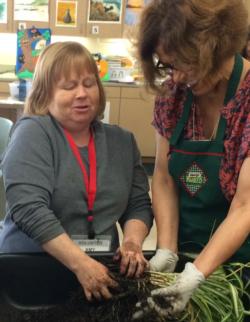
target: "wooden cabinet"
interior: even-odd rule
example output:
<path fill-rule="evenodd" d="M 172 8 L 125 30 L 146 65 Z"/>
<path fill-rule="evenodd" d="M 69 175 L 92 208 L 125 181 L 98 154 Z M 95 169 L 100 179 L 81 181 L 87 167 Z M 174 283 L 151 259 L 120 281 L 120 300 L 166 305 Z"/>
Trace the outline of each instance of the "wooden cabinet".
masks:
<path fill-rule="evenodd" d="M 155 158 L 155 132 L 153 127 L 151 124 L 153 118 L 154 100 L 154 96 L 148 93 L 141 87 L 126 87 L 120 86 L 115 87 L 105 86 L 106 98 L 107 96 L 106 115 L 105 120 L 112 124 L 116 124 L 130 131 L 134 134 L 142 156 L 147 158 Z"/>
<path fill-rule="evenodd" d="M 121 89 L 121 97 L 120 108 L 119 125 L 129 130 L 134 133 L 136 139 L 142 156 L 145 157 L 155 157 L 155 135 L 153 127 L 151 124 L 153 117 L 154 100 L 154 96 L 147 93 L 144 89 L 140 88 L 127 88 L 125 87 Z"/>
<path fill-rule="evenodd" d="M 107 121 L 111 124 L 119 124 L 120 104 L 120 96 L 121 88 L 119 87 L 111 87 L 107 86 L 109 87 L 105 87 L 106 99 L 106 106 L 105 113 L 107 113 Z"/>
<path fill-rule="evenodd" d="M 0 21 L 0 32 L 10 32 L 12 31 L 13 15 L 13 5 L 12 0 L 6 0 L 6 4 L 4 1 L 2 5 L 5 6 L 6 10 L 6 15 L 4 15 Z"/>

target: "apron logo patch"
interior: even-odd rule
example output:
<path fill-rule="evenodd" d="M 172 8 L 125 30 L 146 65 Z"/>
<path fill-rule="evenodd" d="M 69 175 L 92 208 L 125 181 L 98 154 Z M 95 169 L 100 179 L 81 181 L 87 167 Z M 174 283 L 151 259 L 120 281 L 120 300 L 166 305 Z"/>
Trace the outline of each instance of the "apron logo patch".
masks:
<path fill-rule="evenodd" d="M 193 162 L 191 166 L 186 170 L 180 178 L 180 180 L 184 186 L 186 191 L 192 196 L 193 196 L 206 184 L 207 180 L 207 178 L 204 172 L 201 167 L 199 167 L 197 163 Z"/>

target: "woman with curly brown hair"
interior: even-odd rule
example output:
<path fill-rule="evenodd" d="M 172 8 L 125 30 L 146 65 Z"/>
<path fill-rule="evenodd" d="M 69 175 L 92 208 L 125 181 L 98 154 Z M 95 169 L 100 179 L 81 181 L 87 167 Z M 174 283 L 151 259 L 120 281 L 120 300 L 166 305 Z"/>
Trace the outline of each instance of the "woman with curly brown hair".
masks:
<path fill-rule="evenodd" d="M 193 263 L 187 263 L 184 270 L 179 276 L 175 284 L 170 287 L 153 291 L 149 302 L 150 306 L 168 318 L 174 316 L 183 310 L 195 290 L 218 266 L 227 261 L 250 262 L 250 256 L 250 122 L 250 63 L 239 54 L 244 46 L 247 33 L 247 12 L 241 0 L 154 0 L 143 12 L 139 31 L 138 42 L 139 56 L 147 85 L 160 93 L 156 99 L 153 124 L 156 130 L 157 151 L 152 186 L 153 207 L 157 226 L 157 252 L 150 262 L 150 269 L 155 270 L 172 272 L 178 260 L 177 252 L 191 252 L 197 255 Z M 168 298 L 170 303 L 169 307 L 161 307 L 156 297 Z"/>

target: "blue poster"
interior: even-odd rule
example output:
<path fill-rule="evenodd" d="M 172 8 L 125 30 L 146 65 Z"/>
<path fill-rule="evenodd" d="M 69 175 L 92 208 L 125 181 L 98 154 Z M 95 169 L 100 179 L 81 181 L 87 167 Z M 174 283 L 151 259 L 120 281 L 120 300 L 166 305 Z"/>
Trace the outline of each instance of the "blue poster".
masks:
<path fill-rule="evenodd" d="M 33 78 L 33 75 L 37 59 L 40 53 L 44 47 L 50 44 L 51 38 L 51 30 L 47 28 L 39 28 L 34 27 L 27 29 L 21 29 L 17 31 L 17 49 L 16 70 L 16 74 L 18 78 L 27 79 Z"/>

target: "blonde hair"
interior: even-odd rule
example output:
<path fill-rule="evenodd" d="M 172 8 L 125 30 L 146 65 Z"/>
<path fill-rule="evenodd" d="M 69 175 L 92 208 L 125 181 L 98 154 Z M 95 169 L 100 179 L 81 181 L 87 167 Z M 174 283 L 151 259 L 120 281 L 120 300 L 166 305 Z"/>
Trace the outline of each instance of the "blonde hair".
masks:
<path fill-rule="evenodd" d="M 164 52 L 177 58 L 177 61 L 195 66 L 201 77 L 210 77 L 219 72 L 221 62 L 231 57 L 237 53 L 241 52 L 245 42 L 247 31 L 247 11 L 242 0 L 154 0 L 150 5 L 146 7 L 142 15 L 139 27 L 137 42 L 138 54 L 142 69 L 148 86 L 155 90 L 159 90 L 161 87 L 156 84 L 156 80 L 161 74 L 154 64 L 154 56 L 157 46 L 161 45 Z"/>
<path fill-rule="evenodd" d="M 73 70 L 79 77 L 84 70 L 94 74 L 96 79 L 99 90 L 99 97 L 100 95 L 98 116 L 102 116 L 105 108 L 106 100 L 103 86 L 99 77 L 97 65 L 90 52 L 83 46 L 80 43 L 68 41 L 66 42 L 57 42 L 49 45 L 43 50 L 38 59 L 35 69 L 31 92 L 25 103 L 24 114 L 33 115 L 45 115 L 49 113 L 48 108 L 53 96 L 54 87 L 61 77 L 65 77 L 67 79 L 71 74 Z"/>

